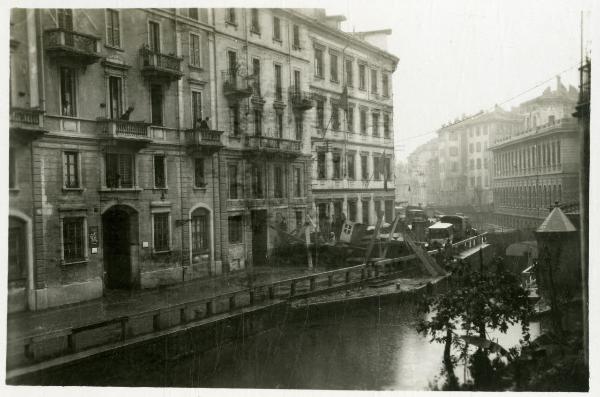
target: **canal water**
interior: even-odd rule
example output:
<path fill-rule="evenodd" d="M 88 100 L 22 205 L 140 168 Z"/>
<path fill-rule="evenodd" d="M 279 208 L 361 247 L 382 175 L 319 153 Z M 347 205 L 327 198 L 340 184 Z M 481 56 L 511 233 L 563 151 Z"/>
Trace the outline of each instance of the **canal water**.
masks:
<path fill-rule="evenodd" d="M 345 306 L 327 310 L 299 309 L 289 315 L 289 321 L 284 321 L 281 326 L 217 346 L 201 353 L 184 356 L 175 360 L 156 359 L 156 355 L 125 357 L 117 355 L 97 359 L 77 366 L 76 371 L 72 367 L 52 374 L 53 384 L 119 386 L 187 387 L 250 388 L 393 390 L 426 390 L 443 381 L 439 376 L 442 368 L 443 345 L 431 342 L 415 331 L 416 314 L 411 303 L 390 303 L 383 305 L 376 301 L 365 304 Z M 507 348 L 519 342 L 520 329 L 513 329 L 499 340 Z M 455 372 L 462 382 L 463 371 L 460 365 Z"/>

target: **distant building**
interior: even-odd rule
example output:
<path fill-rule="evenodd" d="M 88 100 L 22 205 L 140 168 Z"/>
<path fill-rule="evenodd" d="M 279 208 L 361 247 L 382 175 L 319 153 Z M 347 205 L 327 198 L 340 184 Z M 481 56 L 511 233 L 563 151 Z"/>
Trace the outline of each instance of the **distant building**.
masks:
<path fill-rule="evenodd" d="M 523 124 L 517 132 L 496 140 L 490 149 L 493 154 L 493 179 L 494 211 L 493 222 L 500 225 L 517 228 L 535 228 L 547 216 L 549 207 L 555 202 L 566 203 L 579 203 L 579 184 L 580 150 L 577 120 L 572 117 L 578 97 L 577 89 L 571 87 L 567 90 L 557 77 L 557 90 L 546 89 L 542 95 L 520 105 L 517 111 L 524 116 Z"/>
<path fill-rule="evenodd" d="M 427 206 L 439 202 L 436 191 L 436 174 L 439 173 L 437 139 L 433 139 L 420 146 L 408 156 L 407 164 L 408 180 L 407 182 L 410 189 L 408 192 L 408 200 L 410 205 L 418 205 Z"/>
<path fill-rule="evenodd" d="M 439 206 L 460 207 L 471 206 L 479 211 L 487 210 L 493 201 L 491 190 L 492 183 L 491 162 L 491 154 L 488 149 L 497 137 L 505 136 L 516 131 L 522 119 L 519 115 L 504 110 L 497 106 L 493 111 L 478 114 L 463 118 L 441 128 L 438 133 L 439 189 Z"/>

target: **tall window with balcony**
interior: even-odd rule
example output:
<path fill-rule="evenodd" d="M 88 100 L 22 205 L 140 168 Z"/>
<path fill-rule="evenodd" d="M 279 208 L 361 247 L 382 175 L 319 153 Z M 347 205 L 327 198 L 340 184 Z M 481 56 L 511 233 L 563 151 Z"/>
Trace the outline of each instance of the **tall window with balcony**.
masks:
<path fill-rule="evenodd" d="M 166 160 L 164 155 L 153 155 L 154 177 L 154 187 L 158 189 L 162 189 L 166 188 Z"/>
<path fill-rule="evenodd" d="M 261 73 L 260 60 L 256 58 L 253 58 L 252 63 L 253 71 L 254 95 L 260 97 L 261 95 L 261 80 L 260 75 Z"/>
<path fill-rule="evenodd" d="M 346 59 L 345 62 L 346 83 L 347 87 L 353 87 L 353 61 L 350 59 Z"/>
<path fill-rule="evenodd" d="M 373 168 L 374 180 L 378 180 L 377 181 L 381 180 L 381 158 L 377 156 L 374 156 L 373 159 Z"/>
<path fill-rule="evenodd" d="M 158 126 L 163 126 L 163 87 L 158 84 L 152 84 L 150 88 L 151 104 L 151 124 Z"/>
<path fill-rule="evenodd" d="M 256 8 L 252 8 L 251 11 L 251 22 L 250 31 L 253 33 L 260 34 L 259 14 L 259 10 Z"/>
<path fill-rule="evenodd" d="M 367 164 L 368 158 L 366 155 L 361 155 L 361 172 L 362 180 L 366 181 L 367 180 L 369 179 Z"/>
<path fill-rule="evenodd" d="M 298 97 L 301 93 L 301 72 L 298 70 L 294 70 L 293 79 L 294 94 Z"/>
<path fill-rule="evenodd" d="M 388 181 L 392 180 L 392 174 L 393 176 L 391 165 L 391 160 L 389 157 L 385 157 L 383 160 L 383 164 L 384 170 L 383 168 L 384 178 L 387 182 Z"/>
<path fill-rule="evenodd" d="M 193 128 L 199 128 L 202 120 L 202 93 L 198 91 L 191 91 L 191 98 L 192 104 L 191 102 L 192 114 L 192 122 Z"/>
<path fill-rule="evenodd" d="M 366 66 L 363 64 L 359 64 L 359 89 L 364 90 L 366 89 Z"/>
<path fill-rule="evenodd" d="M 234 103 L 230 108 L 230 114 L 231 124 L 233 136 L 239 136 L 241 133 L 241 124 L 240 111 L 240 107 L 239 103 Z"/>
<path fill-rule="evenodd" d="M 382 95 L 385 97 L 389 97 L 389 77 L 387 73 L 382 73 Z"/>
<path fill-rule="evenodd" d="M 317 178 L 320 179 L 326 179 L 326 153 L 323 151 L 319 151 L 317 154 Z"/>
<path fill-rule="evenodd" d="M 282 41 L 281 36 L 281 21 L 279 17 L 274 16 L 273 19 L 273 40 L 276 41 L 280 42 Z"/>
<path fill-rule="evenodd" d="M 384 136 L 387 140 L 388 139 L 390 138 L 390 119 L 388 114 L 384 114 L 383 117 L 383 128 Z"/>
<path fill-rule="evenodd" d="M 209 213 L 206 209 L 200 208 L 192 212 L 191 220 L 192 254 L 194 256 L 210 253 L 210 243 L 209 220 Z"/>
<path fill-rule="evenodd" d="M 160 27 L 159 23 L 152 21 L 148 21 L 149 45 L 149 49 L 153 52 L 160 53 L 160 47 L 161 43 L 160 34 Z"/>
<path fill-rule="evenodd" d="M 64 187 L 68 189 L 75 189 L 80 188 L 79 171 L 79 152 L 68 151 L 63 153 L 63 177 Z"/>
<path fill-rule="evenodd" d="M 76 77 L 76 73 L 74 69 L 67 67 L 60 67 L 60 86 L 61 108 L 61 115 L 65 116 L 74 117 L 77 115 L 77 100 Z"/>
<path fill-rule="evenodd" d="M 193 159 L 194 169 L 194 187 L 198 188 L 202 188 L 206 187 L 205 175 L 204 164 L 204 158 L 195 158 Z"/>
<path fill-rule="evenodd" d="M 283 139 L 284 135 L 284 128 L 283 113 L 282 111 L 278 111 L 277 113 L 276 111 L 276 130 L 277 138 Z"/>
<path fill-rule="evenodd" d="M 346 172 L 348 180 L 355 180 L 355 157 L 354 153 L 350 153 L 346 155 Z"/>
<path fill-rule="evenodd" d="M 354 222 L 358 221 L 357 220 L 356 218 L 357 216 L 357 201 L 355 200 L 351 200 L 349 201 L 348 202 L 348 209 L 349 221 Z"/>
<path fill-rule="evenodd" d="M 300 37 L 299 26 L 297 25 L 293 25 L 293 49 L 298 50 L 300 49 Z"/>
<path fill-rule="evenodd" d="M 263 189 L 263 169 L 261 164 L 252 164 L 252 197 L 259 199 L 264 198 Z"/>
<path fill-rule="evenodd" d="M 155 252 L 168 251 L 170 248 L 170 231 L 169 222 L 170 214 L 167 212 L 160 213 L 153 213 L 153 241 L 154 243 L 153 248 Z"/>
<path fill-rule="evenodd" d="M 369 200 L 367 199 L 361 201 L 362 209 L 362 218 L 363 216 L 362 222 L 363 224 L 368 225 L 369 223 Z"/>
<path fill-rule="evenodd" d="M 278 101 L 282 101 L 283 97 L 282 92 L 282 69 L 281 65 L 277 64 L 274 65 L 275 79 L 275 99 Z"/>
<path fill-rule="evenodd" d="M 295 139 L 300 142 L 303 138 L 303 115 L 298 113 L 294 115 L 295 119 Z"/>
<path fill-rule="evenodd" d="M 367 114 L 366 109 L 361 109 L 360 112 L 360 133 L 364 135 L 368 134 L 367 133 Z"/>
<path fill-rule="evenodd" d="M 377 74 L 377 70 L 373 69 L 371 69 L 371 91 L 372 93 L 377 94 L 378 92 L 378 85 Z"/>
<path fill-rule="evenodd" d="M 379 131 L 379 114 L 377 113 L 372 113 L 372 134 L 374 137 L 378 137 L 380 136 Z"/>
<path fill-rule="evenodd" d="M 190 33 L 190 46 L 189 51 L 190 61 L 190 65 L 197 67 L 201 67 L 202 65 L 201 61 L 200 38 L 197 34 Z"/>
<path fill-rule="evenodd" d="M 105 169 L 106 185 L 109 188 L 133 188 L 134 184 L 135 169 L 134 168 L 134 155 L 127 153 L 107 153 L 105 159 L 106 165 Z"/>
<path fill-rule="evenodd" d="M 120 48 L 121 46 L 120 30 L 120 26 L 119 11 L 112 9 L 106 9 L 106 32 L 107 30 L 106 39 L 106 44 L 111 47 Z"/>
<path fill-rule="evenodd" d="M 188 17 L 195 20 L 199 20 L 199 15 L 198 8 L 188 8 Z"/>
<path fill-rule="evenodd" d="M 108 85 L 109 83 L 109 117 L 114 120 L 119 119 L 123 113 L 122 94 L 122 78 L 115 76 L 109 76 Z"/>
<path fill-rule="evenodd" d="M 73 31 L 73 9 L 56 9 L 56 18 L 59 28 L 68 31 Z"/>
<path fill-rule="evenodd" d="M 315 77 L 319 78 L 323 78 L 323 50 L 319 48 L 315 48 L 314 51 L 314 71 Z"/>
<path fill-rule="evenodd" d="M 339 152 L 333 152 L 332 156 L 333 174 L 333 179 L 341 179 L 341 153 Z"/>
<path fill-rule="evenodd" d="M 273 170 L 274 170 L 274 181 L 273 179 L 274 185 L 274 197 L 277 198 L 283 198 L 284 196 L 284 179 L 283 170 L 282 166 L 276 165 Z"/>
<path fill-rule="evenodd" d="M 229 193 L 228 195 L 229 199 L 239 199 L 238 184 L 238 164 L 228 164 L 228 179 Z"/>
<path fill-rule="evenodd" d="M 333 82 L 337 82 L 339 81 L 338 72 L 338 58 L 337 54 L 333 53 L 330 53 L 330 80 Z"/>
<path fill-rule="evenodd" d="M 84 217 L 69 217 L 63 219 L 62 223 L 63 233 L 63 260 L 67 263 L 79 262 L 85 260 L 85 242 Z"/>
<path fill-rule="evenodd" d="M 294 167 L 293 170 L 294 196 L 295 197 L 302 197 L 302 187 L 301 168 L 299 167 Z"/>
<path fill-rule="evenodd" d="M 254 109 L 254 132 L 255 136 L 262 136 L 262 111 L 259 109 Z"/>
<path fill-rule="evenodd" d="M 321 130 L 325 128 L 324 111 L 324 101 L 322 100 L 317 100 L 316 103 L 316 114 L 317 128 Z"/>

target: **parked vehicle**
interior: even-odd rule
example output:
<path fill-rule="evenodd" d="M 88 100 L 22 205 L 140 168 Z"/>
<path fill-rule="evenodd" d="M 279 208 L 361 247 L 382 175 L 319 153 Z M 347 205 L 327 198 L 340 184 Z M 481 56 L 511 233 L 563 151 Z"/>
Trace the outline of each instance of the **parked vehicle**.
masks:
<path fill-rule="evenodd" d="M 454 237 L 453 242 L 462 240 L 472 236 L 476 235 L 476 230 L 472 227 L 468 217 L 461 215 L 444 215 L 440 217 L 440 222 L 445 223 L 449 223 L 453 225 L 453 231 Z"/>
<path fill-rule="evenodd" d="M 418 206 L 407 206 L 405 212 L 405 221 L 407 225 L 412 225 L 413 221 L 417 220 L 418 221 L 427 221 L 428 219 L 427 215 L 423 208 L 422 208 Z"/>
<path fill-rule="evenodd" d="M 454 227 L 452 223 L 437 222 L 428 228 L 428 238 L 429 246 L 433 247 L 438 246 L 445 246 L 448 242 L 452 242 L 454 239 Z"/>

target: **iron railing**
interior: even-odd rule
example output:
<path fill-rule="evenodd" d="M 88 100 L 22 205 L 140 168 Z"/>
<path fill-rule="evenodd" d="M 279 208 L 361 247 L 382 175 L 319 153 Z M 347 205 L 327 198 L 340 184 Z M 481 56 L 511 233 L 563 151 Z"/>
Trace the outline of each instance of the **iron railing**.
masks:
<path fill-rule="evenodd" d="M 73 50 L 80 53 L 84 53 L 94 55 L 98 55 L 100 52 L 99 38 L 86 34 L 68 30 L 61 28 L 54 29 L 45 30 L 45 44 L 47 49 L 59 48 L 63 49 L 65 48 Z"/>
<path fill-rule="evenodd" d="M 187 140 L 187 144 L 198 145 L 221 145 L 221 136 L 224 131 L 205 129 L 195 128 L 189 130 L 186 132 Z"/>
<path fill-rule="evenodd" d="M 154 68 L 172 72 L 177 74 L 181 74 L 181 66 L 182 58 L 173 55 L 169 55 L 161 53 L 154 51 L 147 47 L 142 47 L 140 50 L 140 55 L 142 59 L 142 63 L 144 68 Z"/>
<path fill-rule="evenodd" d="M 18 124 L 30 126 L 41 127 L 43 124 L 43 119 L 42 114 L 44 113 L 41 109 L 28 108 L 10 107 L 10 120 L 11 124 Z"/>
<path fill-rule="evenodd" d="M 299 153 L 301 150 L 301 141 L 291 140 L 280 138 L 261 136 L 246 136 L 246 146 L 248 149 L 261 150 L 268 150 L 285 152 L 292 153 Z"/>

